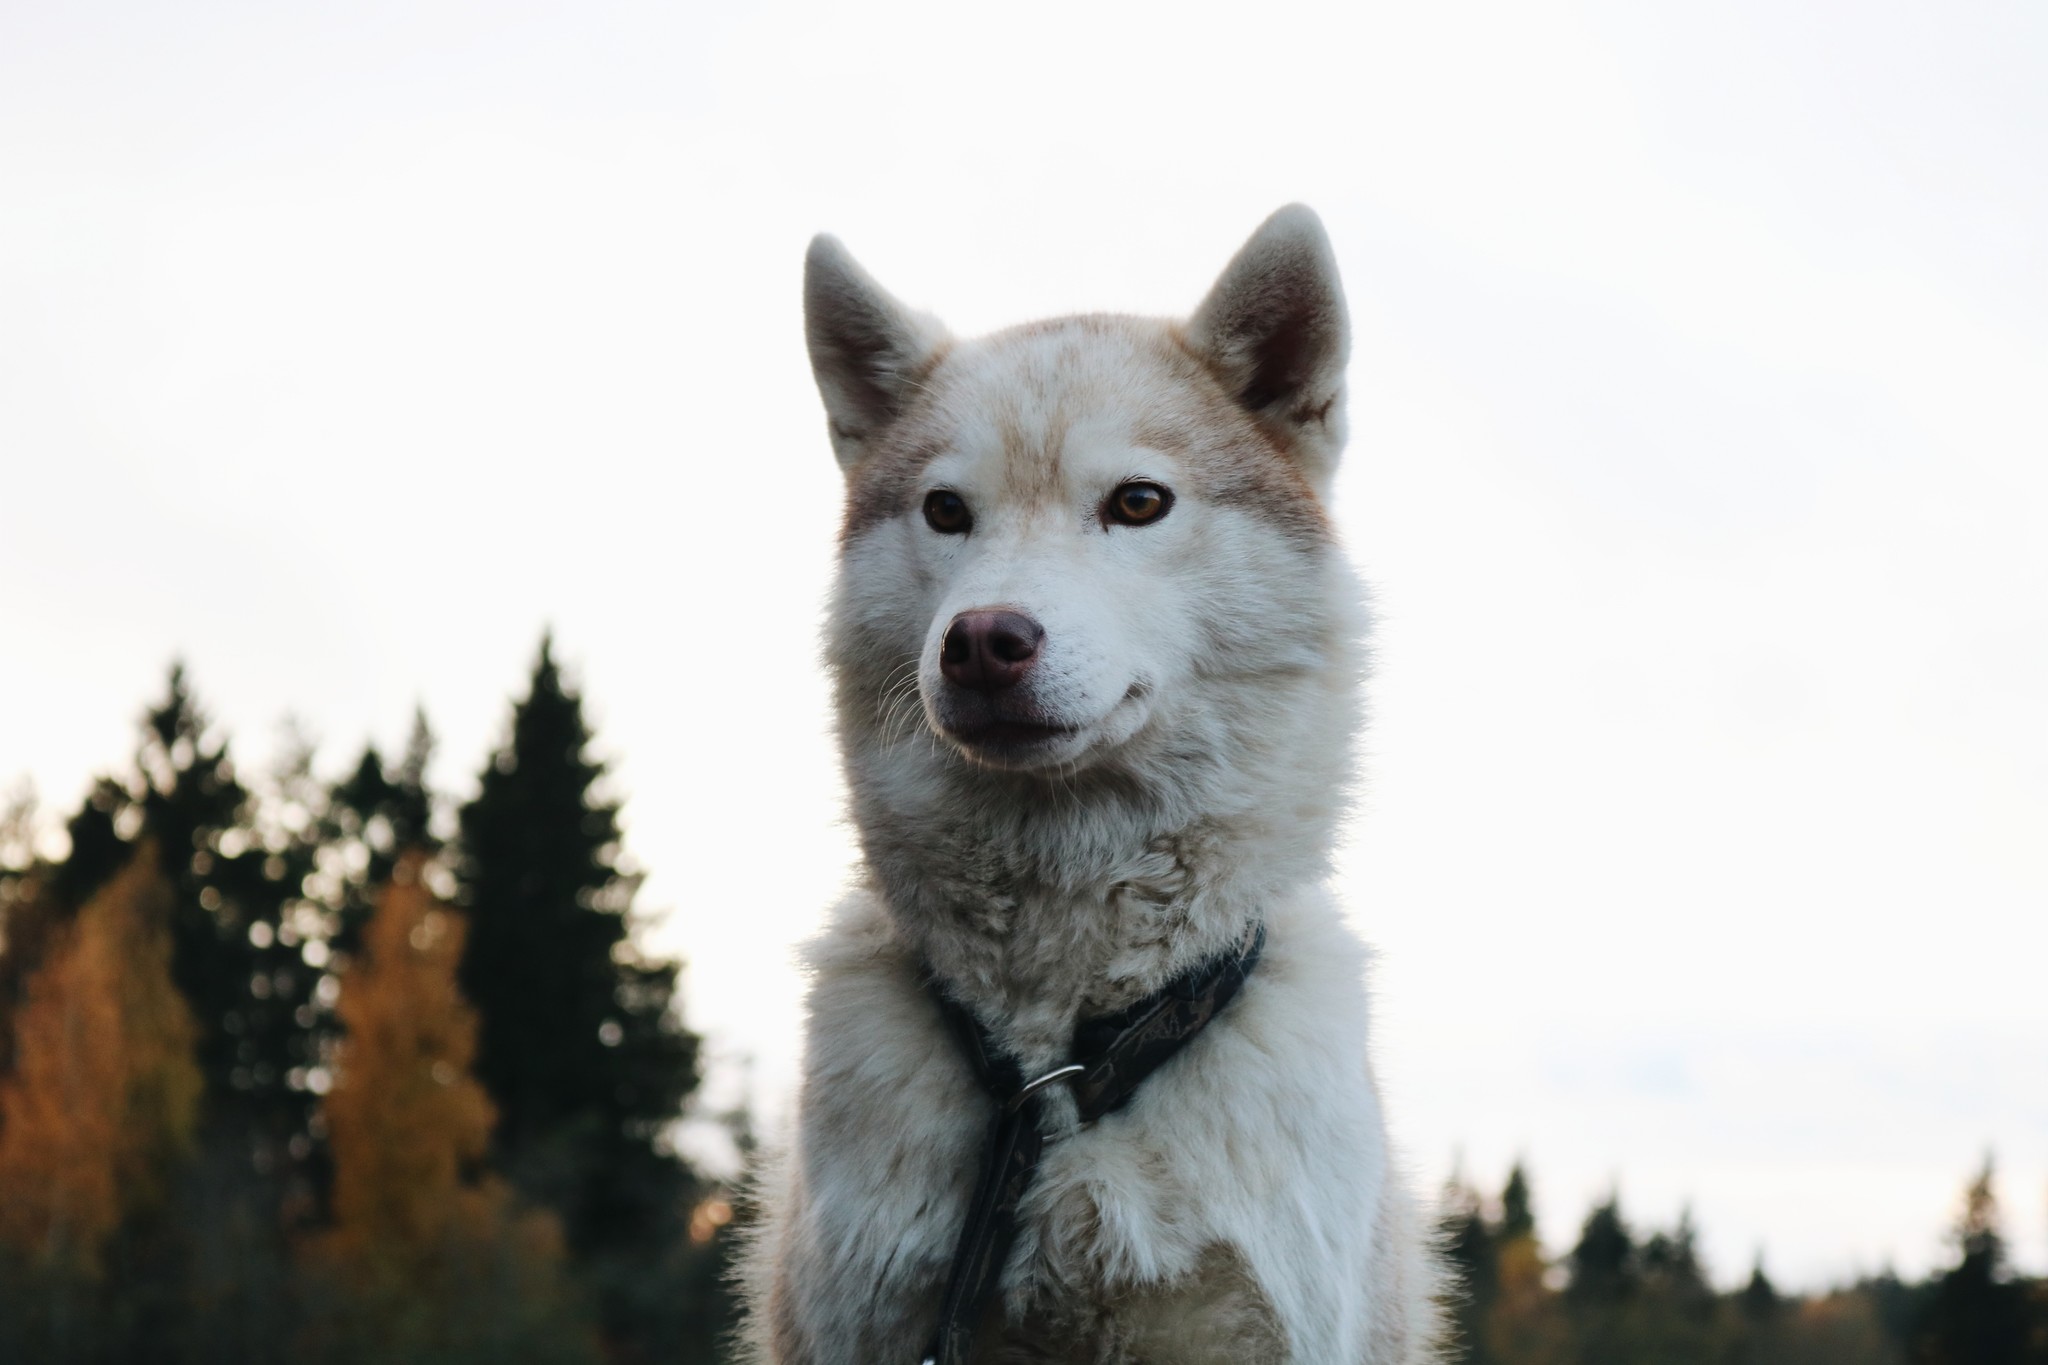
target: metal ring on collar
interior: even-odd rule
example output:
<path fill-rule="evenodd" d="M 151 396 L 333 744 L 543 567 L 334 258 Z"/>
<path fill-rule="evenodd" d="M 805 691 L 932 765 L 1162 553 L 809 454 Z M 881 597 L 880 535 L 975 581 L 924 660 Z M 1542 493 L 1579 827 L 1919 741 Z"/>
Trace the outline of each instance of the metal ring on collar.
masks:
<path fill-rule="evenodd" d="M 1016 1112 L 1031 1095 L 1050 1084 L 1081 1074 L 1085 1069 L 1081 1064 L 1068 1064 L 1045 1074 L 1027 1083 L 1009 1100 L 1006 1111 L 1012 1113 Z"/>

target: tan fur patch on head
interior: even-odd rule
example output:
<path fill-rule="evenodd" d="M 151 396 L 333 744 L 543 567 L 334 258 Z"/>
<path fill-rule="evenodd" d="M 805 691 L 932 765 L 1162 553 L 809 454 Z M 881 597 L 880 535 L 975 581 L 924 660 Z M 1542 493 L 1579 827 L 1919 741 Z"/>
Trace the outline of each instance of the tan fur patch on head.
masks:
<path fill-rule="evenodd" d="M 841 532 L 841 547 L 850 544 L 865 532 L 906 510 L 927 466 L 947 449 L 947 428 L 932 421 L 928 402 L 922 399 L 885 434 L 880 448 L 849 473 Z"/>
<path fill-rule="evenodd" d="M 1140 443 L 1173 453 L 1199 472 L 1207 496 L 1219 504 L 1236 506 L 1277 526 L 1292 537 L 1322 541 L 1333 535 L 1327 512 L 1302 469 L 1267 426 L 1253 420 L 1223 389 L 1209 369 L 1185 347 L 1180 327 L 1167 330 L 1179 368 L 1184 366 L 1185 389 L 1194 402 L 1194 410 L 1148 415 L 1139 428 Z"/>
<path fill-rule="evenodd" d="M 1188 348 L 1178 324 L 1102 314 L 1035 322 L 952 348 L 923 376 L 919 396 L 888 430 L 878 434 L 875 451 L 849 474 L 841 545 L 916 507 L 926 469 L 973 425 L 993 430 L 1001 448 L 1005 494 L 1028 506 L 1054 499 L 1062 492 L 1062 454 L 1075 424 L 1107 417 L 1125 423 L 1134 444 L 1168 454 L 1195 477 L 1195 487 L 1184 491 L 1266 520 L 1297 540 L 1324 541 L 1331 535 L 1326 513 L 1300 466 L 1266 426 L 1256 421 L 1228 395 L 1207 365 Z"/>

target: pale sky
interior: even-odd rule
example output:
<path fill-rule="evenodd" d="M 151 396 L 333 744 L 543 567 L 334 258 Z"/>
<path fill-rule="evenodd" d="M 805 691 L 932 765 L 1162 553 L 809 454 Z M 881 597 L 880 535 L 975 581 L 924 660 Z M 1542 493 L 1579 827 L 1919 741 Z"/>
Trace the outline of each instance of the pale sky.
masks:
<path fill-rule="evenodd" d="M 1340 888 L 1379 957 L 1377 1045 L 1408 1163 L 1432 1191 L 1453 1166 L 1494 1187 L 1518 1153 L 1531 1163 L 1553 1247 L 1612 1184 L 1640 1222 L 1694 1210 L 1715 1275 L 1738 1280 L 1758 1247 L 1789 1284 L 1933 1263 L 1964 1178 L 1992 1148 L 2021 1264 L 2048 1271 L 2048 217 L 2048 10 L 2033 0 L 1937 7 L 1890 4 L 861 7 L 556 4 L 0 4 L 0 642 L 0 783 L 27 773 L 58 813 L 131 750 L 135 718 L 180 654 L 247 765 L 265 760 L 288 713 L 312 724 L 333 772 L 369 737 L 395 747 L 421 701 L 441 734 L 440 785 L 466 796 L 551 621 L 614 757 L 659 944 L 688 956 L 687 1014 L 723 1058 L 752 1057 L 757 1102 L 781 1114 L 798 1050 L 794 946 L 816 925 L 850 862 L 815 644 L 839 491 L 800 337 L 799 258 L 811 233 L 831 229 L 892 289 L 968 333 L 1065 310 L 1185 313 L 1247 232 L 1283 201 L 1309 201 L 1330 226 L 1354 305 L 1353 440 L 1336 513 L 1380 612 L 1366 788 Z"/>

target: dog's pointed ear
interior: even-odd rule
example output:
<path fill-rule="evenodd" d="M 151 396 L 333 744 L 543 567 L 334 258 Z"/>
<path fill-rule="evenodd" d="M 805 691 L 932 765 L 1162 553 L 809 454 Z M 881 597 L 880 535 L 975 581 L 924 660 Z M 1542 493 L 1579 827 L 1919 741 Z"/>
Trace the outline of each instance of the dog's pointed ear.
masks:
<path fill-rule="evenodd" d="M 873 439 L 900 414 L 915 388 L 936 361 L 948 338 L 945 328 L 934 317 L 909 309 L 875 282 L 834 237 L 822 233 L 812 240 L 806 257 L 804 287 L 806 333 L 813 370 L 827 413 L 832 443 L 842 469 L 851 471 L 872 447 Z"/>
<path fill-rule="evenodd" d="M 1344 379 L 1349 350 L 1348 318 L 1334 253 L 1318 216 L 1306 206 L 1294 203 L 1275 212 L 1238 251 L 1187 325 L 1186 338 L 1231 394 L 1297 459 L 1317 492 L 1326 492 L 1344 441 Z"/>

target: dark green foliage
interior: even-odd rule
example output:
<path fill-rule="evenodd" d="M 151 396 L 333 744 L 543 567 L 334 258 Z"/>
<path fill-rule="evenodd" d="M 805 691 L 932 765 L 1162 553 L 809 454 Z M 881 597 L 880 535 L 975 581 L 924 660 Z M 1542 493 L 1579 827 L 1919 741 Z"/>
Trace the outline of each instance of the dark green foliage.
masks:
<path fill-rule="evenodd" d="M 388 882 L 400 858 L 409 851 L 437 852 L 441 842 L 434 832 L 435 803 L 425 775 L 436 743 L 423 711 L 416 711 L 406 750 L 395 768 L 388 768 L 375 745 L 366 746 L 354 769 L 328 793 L 322 842 L 338 851 L 341 885 L 334 897 L 339 914 L 331 946 L 342 952 L 352 951 L 361 926 L 371 911 L 376 890 Z"/>
<path fill-rule="evenodd" d="M 1569 1298 L 1584 1303 L 1615 1303 L 1632 1296 L 1639 1274 L 1636 1245 L 1620 1211 L 1618 1196 L 1612 1196 L 1591 1212 L 1569 1257 L 1570 1277 L 1566 1292 Z"/>
<path fill-rule="evenodd" d="M 128 810 L 131 804 L 130 792 L 111 778 L 97 780 L 91 795 L 66 825 L 69 853 L 50 878 L 50 892 L 60 910 L 71 914 L 81 907 L 102 884 L 109 880 L 126 860 L 129 845 L 116 828 L 117 813 Z"/>
<path fill-rule="evenodd" d="M 1522 1164 L 1518 1160 L 1512 1168 L 1501 1197 L 1502 1212 L 1498 1233 L 1501 1239 L 1506 1240 L 1535 1235 L 1535 1222 L 1530 1201 L 1531 1197 L 1528 1180 Z"/>
<path fill-rule="evenodd" d="M 500 1112 L 493 1143 L 496 1163 L 528 1198 L 561 1216 L 571 1252 L 597 1287 L 608 1331 L 626 1351 L 656 1358 L 672 1353 L 681 1329 L 676 1276 L 688 1254 L 686 1222 L 699 1191 L 693 1175 L 664 1144 L 664 1133 L 697 1083 L 697 1039 L 682 1028 L 672 1008 L 678 966 L 641 959 L 631 947 L 632 903 L 638 879 L 621 868 L 618 806 L 602 795 L 603 764 L 589 754 L 591 736 L 577 694 L 568 687 L 544 639 L 527 696 L 515 706 L 509 740 L 482 774 L 481 789 L 460 816 L 460 899 L 471 919 L 460 984 L 482 1018 L 477 1073 Z"/>
<path fill-rule="evenodd" d="M 1498 1278 L 1493 1228 L 1487 1221 L 1476 1192 L 1456 1181 L 1447 1193 L 1447 1211 L 1441 1225 L 1444 1253 L 1462 1291 L 1452 1304 L 1451 1321 L 1458 1340 L 1467 1344 L 1471 1362 L 1491 1361 L 1481 1327 L 1497 1296 Z"/>
<path fill-rule="evenodd" d="M 1915 1359 L 1929 1365 L 2019 1365 L 2042 1358 L 2029 1350 L 2033 1286 L 2014 1280 L 2007 1274 L 2005 1244 L 1999 1228 L 1991 1159 L 1987 1156 L 1983 1167 L 1966 1191 L 1963 1211 L 1953 1235 L 1961 1262 L 1934 1280 L 1927 1298 Z"/>
<path fill-rule="evenodd" d="M 1770 1281 L 1759 1258 L 1743 1286 L 1727 1294 L 1716 1293 L 1699 1258 L 1690 1214 L 1674 1228 L 1636 1235 L 1613 1196 L 1591 1211 L 1563 1265 L 1570 1272 L 1561 1293 L 1543 1287 L 1526 1260 L 1533 1236 L 1526 1181 L 1518 1167 L 1500 1201 L 1500 1217 L 1490 1219 L 1469 1187 L 1454 1182 L 1443 1224 L 1447 1253 L 1471 1290 L 1450 1308 L 1459 1333 L 1447 1360 L 1470 1365 L 2048 1365 L 2048 1281 L 2014 1278 L 2005 1266 L 1988 1164 L 1968 1189 L 1954 1238 L 1960 1260 L 1922 1284 L 1907 1284 L 1890 1274 L 1815 1297 L 1786 1296 Z"/>
<path fill-rule="evenodd" d="M 1765 1272 L 1760 1255 L 1750 1277 L 1740 1294 L 1739 1300 L 1744 1318 L 1751 1323 L 1763 1325 L 1774 1321 L 1783 1309 L 1783 1300 Z"/>

